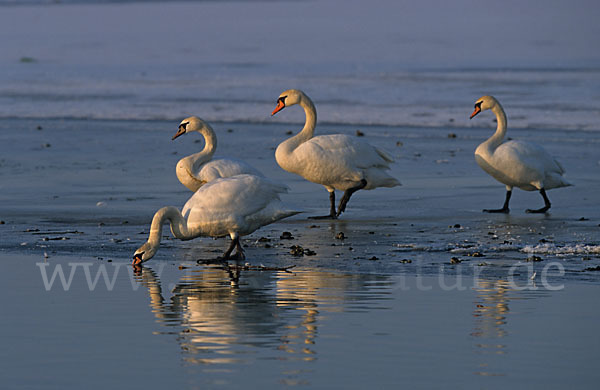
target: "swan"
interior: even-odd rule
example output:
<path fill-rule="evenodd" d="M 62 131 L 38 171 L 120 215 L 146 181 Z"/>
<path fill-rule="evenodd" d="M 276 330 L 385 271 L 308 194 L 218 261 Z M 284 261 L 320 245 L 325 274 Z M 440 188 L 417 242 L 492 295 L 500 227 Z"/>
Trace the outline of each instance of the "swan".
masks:
<path fill-rule="evenodd" d="M 164 207 L 157 211 L 153 217 L 148 240 L 140 248 L 135 251 L 133 258 L 133 265 L 138 265 L 152 258 L 158 249 L 160 243 L 163 223 L 169 221 L 173 236 L 182 240 L 188 240 L 201 236 L 219 237 L 229 235 L 231 239 L 231 244 L 220 259 L 244 259 L 244 254 L 238 237 L 250 234 L 261 227 L 301 212 L 286 208 L 280 200 L 279 194 L 287 192 L 287 187 L 273 182 L 265 178 L 247 174 L 243 174 L 225 178 L 218 178 L 204 185 L 194 193 L 184 206 L 181 212 L 176 207 L 170 206 Z M 230 255 L 235 247 L 236 255 Z"/>
<path fill-rule="evenodd" d="M 509 213 L 509 203 L 514 186 L 526 191 L 539 191 L 544 201 L 544 207 L 537 209 L 527 209 L 526 213 L 544 213 L 552 206 L 546 194 L 546 190 L 572 185 L 562 176 L 565 172 L 561 164 L 540 146 L 533 143 L 514 140 L 503 142 L 507 129 L 507 117 L 500 103 L 492 96 L 484 96 L 476 101 L 470 120 L 481 112 L 489 109 L 496 115 L 497 123 L 496 132 L 488 139 L 477 147 L 475 151 L 475 159 L 479 166 L 487 173 L 506 186 L 506 195 L 503 207 L 499 209 L 484 209 L 483 212 L 494 213 Z"/>
<path fill-rule="evenodd" d="M 205 143 L 204 149 L 202 151 L 183 158 L 177 163 L 176 170 L 177 177 L 182 184 L 189 189 L 194 192 L 204 184 L 218 178 L 234 176 L 240 174 L 252 174 L 258 176 L 264 177 L 264 175 L 256 169 L 242 161 L 234 159 L 226 158 L 211 160 L 215 152 L 217 145 L 217 141 L 216 136 L 211 126 L 197 116 L 191 116 L 181 121 L 177 133 L 171 138 L 174 140 L 184 134 L 196 131 L 203 135 Z"/>
<path fill-rule="evenodd" d="M 329 193 L 330 203 L 330 214 L 311 218 L 316 219 L 328 218 L 335 219 L 343 213 L 352 194 L 360 189 L 369 190 L 379 187 L 392 187 L 400 185 L 400 182 L 386 173 L 393 158 L 387 153 L 355 137 L 341 134 L 314 136 L 314 132 L 317 118 L 315 106 L 309 97 L 300 90 L 291 89 L 282 93 L 277 100 L 277 105 L 271 115 L 274 115 L 286 107 L 298 104 L 304 109 L 306 117 L 304 128 L 296 135 L 279 144 L 275 154 L 276 160 L 282 169 L 299 175 L 311 182 L 323 185 Z M 335 206 L 335 189 L 344 191 L 336 213 Z"/>

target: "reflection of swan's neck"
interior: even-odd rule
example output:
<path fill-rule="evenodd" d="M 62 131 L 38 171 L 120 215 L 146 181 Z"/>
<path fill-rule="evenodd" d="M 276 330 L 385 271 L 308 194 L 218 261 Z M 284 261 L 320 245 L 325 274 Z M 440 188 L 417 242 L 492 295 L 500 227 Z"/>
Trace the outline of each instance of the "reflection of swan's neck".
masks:
<path fill-rule="evenodd" d="M 183 310 L 180 309 L 178 304 L 182 299 L 172 298 L 168 304 L 162 294 L 162 290 L 160 277 L 158 275 L 162 274 L 164 263 L 159 266 L 158 274 L 152 269 L 146 266 L 142 267 L 142 271 L 141 275 L 136 275 L 136 280 L 143 286 L 147 288 L 150 300 L 150 305 L 155 316 L 165 322 L 171 322 L 173 321 L 180 322 L 180 317 L 179 313 Z"/>
<path fill-rule="evenodd" d="M 494 150 L 502 143 L 506 134 L 507 128 L 507 118 L 502 106 L 497 102 L 491 109 L 494 114 L 495 114 L 497 122 L 497 128 L 495 133 L 486 141 L 484 143 L 489 149 Z"/>
<path fill-rule="evenodd" d="M 300 145 L 313 137 L 317 119 L 316 109 L 311 99 L 305 95 L 300 98 L 299 105 L 305 110 L 305 124 L 301 132 L 285 141 L 279 145 L 276 151 L 276 160 L 281 165 L 285 158 L 290 154 Z"/>
<path fill-rule="evenodd" d="M 163 308 L 164 302 L 164 298 L 162 295 L 162 290 L 160 280 L 157 276 L 154 271 L 148 268 L 144 267 L 142 270 L 141 279 L 141 284 L 147 288 L 149 293 L 150 301 L 150 306 L 154 309 L 154 313 L 160 318 L 166 318 L 165 313 L 166 312 Z"/>
<path fill-rule="evenodd" d="M 157 247 L 159 246 L 162 234 L 162 229 L 164 222 L 168 220 L 170 222 L 172 234 L 177 238 L 183 240 L 188 240 L 194 238 L 194 237 L 187 227 L 187 223 L 178 209 L 172 206 L 168 206 L 162 208 L 155 213 L 152 222 L 148 242 L 153 246 Z"/>
<path fill-rule="evenodd" d="M 204 137 L 205 145 L 202 151 L 183 158 L 177 163 L 176 172 L 179 181 L 190 190 L 195 191 L 205 183 L 194 174 L 198 171 L 198 167 L 211 160 L 215 152 L 217 145 L 217 141 L 216 136 L 212 128 L 207 124 L 198 130 L 197 131 Z"/>

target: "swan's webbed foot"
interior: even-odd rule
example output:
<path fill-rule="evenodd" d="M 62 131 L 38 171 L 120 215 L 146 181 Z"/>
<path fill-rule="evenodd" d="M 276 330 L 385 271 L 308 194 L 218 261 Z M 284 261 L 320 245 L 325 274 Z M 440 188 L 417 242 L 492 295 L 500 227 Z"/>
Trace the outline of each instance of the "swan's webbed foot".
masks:
<path fill-rule="evenodd" d="M 308 219 L 320 220 L 321 219 L 337 219 L 337 217 L 335 213 L 326 215 L 318 216 L 309 216 Z"/>
<path fill-rule="evenodd" d="M 545 189 L 541 188 L 540 193 L 542 196 L 544 200 L 545 206 L 539 209 L 527 209 L 526 212 L 529 213 L 545 213 L 550 209 L 551 205 L 551 204 L 546 194 Z"/>
<path fill-rule="evenodd" d="M 337 217 L 335 209 L 335 193 L 336 192 L 332 191 L 329 193 L 330 205 L 330 212 L 328 215 L 316 216 L 309 216 L 308 219 L 313 219 L 317 220 L 324 219 L 337 219 Z"/>
<path fill-rule="evenodd" d="M 217 258 L 209 259 L 198 259 L 196 262 L 197 264 L 202 265 L 213 265 L 217 264 L 220 265 L 227 261 L 227 260 L 222 257 L 215 257 Z"/>
<path fill-rule="evenodd" d="M 551 207 L 547 206 L 545 206 L 539 209 L 526 209 L 526 213 L 546 213 L 549 208 Z"/>
<path fill-rule="evenodd" d="M 240 261 L 241 260 L 245 260 L 245 254 L 242 252 L 237 251 L 235 252 L 237 253 L 228 255 L 224 254 L 215 258 L 211 259 L 198 259 L 196 263 L 206 265 L 217 264 L 221 264 L 225 263 L 230 260 Z"/>
<path fill-rule="evenodd" d="M 483 212 L 490 213 L 502 213 L 507 214 L 510 212 L 509 205 L 510 199 L 512 194 L 512 190 L 507 190 L 503 207 L 499 209 L 483 209 Z"/>
<path fill-rule="evenodd" d="M 222 258 L 221 256 L 222 261 L 233 260 L 245 260 L 245 257 L 244 252 L 239 240 L 239 236 L 237 236 L 233 239 L 232 239 L 231 243 L 227 250 L 223 255 Z M 236 253 L 232 255 L 231 253 L 232 253 L 234 248 L 236 249 Z"/>
<path fill-rule="evenodd" d="M 490 213 L 503 213 L 507 214 L 511 211 L 510 210 L 508 207 L 504 208 L 504 207 L 500 209 L 483 209 L 483 212 Z"/>

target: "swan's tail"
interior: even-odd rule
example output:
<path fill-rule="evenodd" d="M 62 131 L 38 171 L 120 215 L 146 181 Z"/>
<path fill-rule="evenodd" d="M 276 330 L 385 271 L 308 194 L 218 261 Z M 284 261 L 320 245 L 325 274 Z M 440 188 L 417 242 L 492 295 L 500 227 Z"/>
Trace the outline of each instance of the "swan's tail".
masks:
<path fill-rule="evenodd" d="M 266 208 L 251 216 L 247 217 L 246 221 L 249 226 L 248 230 L 241 234 L 248 234 L 263 226 L 265 226 L 291 216 L 301 213 L 303 211 L 289 209 L 285 207 L 281 201 L 277 200 L 270 203 Z"/>
<path fill-rule="evenodd" d="M 544 188 L 548 189 L 572 186 L 573 184 L 569 182 L 561 175 L 557 173 L 552 172 L 546 176 L 546 178 L 544 182 Z"/>
<path fill-rule="evenodd" d="M 389 188 L 397 186 L 401 186 L 401 183 L 395 178 L 389 175 L 382 169 L 374 168 L 365 171 L 365 178 L 367 181 L 367 186 L 363 189 L 368 190 L 374 189 L 380 187 L 387 187 Z"/>
<path fill-rule="evenodd" d="M 547 189 L 565 187 L 574 185 L 565 179 L 563 175 L 566 171 L 565 170 L 558 160 L 554 159 L 555 164 L 557 169 L 553 171 L 548 173 L 544 182 L 544 187 Z"/>
<path fill-rule="evenodd" d="M 389 188 L 403 185 L 398 180 L 392 177 L 389 178 L 389 179 L 384 182 L 381 186 L 382 187 L 387 187 Z"/>

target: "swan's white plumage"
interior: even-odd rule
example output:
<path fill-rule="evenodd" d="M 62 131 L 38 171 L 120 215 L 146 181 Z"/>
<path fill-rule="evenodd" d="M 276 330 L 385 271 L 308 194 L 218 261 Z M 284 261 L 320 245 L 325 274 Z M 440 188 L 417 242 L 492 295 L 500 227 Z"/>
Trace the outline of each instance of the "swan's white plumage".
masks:
<path fill-rule="evenodd" d="M 255 168 L 240 160 L 232 158 L 228 158 L 212 159 L 217 147 L 217 138 L 211 126 L 201 119 L 195 116 L 183 119 L 180 124 L 178 133 L 173 138 L 195 131 L 201 133 L 205 142 L 205 146 L 202 151 L 183 158 L 177 163 L 176 170 L 177 177 L 182 184 L 192 191 L 196 191 L 204 184 L 218 178 L 230 177 L 235 175 L 244 174 L 250 174 L 258 176 L 263 176 L 263 174 Z"/>
<path fill-rule="evenodd" d="M 562 176 L 565 172 L 561 165 L 541 147 L 533 143 L 511 140 L 500 145 L 491 154 L 481 148 L 475 153 L 476 160 L 482 169 L 500 182 L 510 187 L 515 187 L 530 191 L 556 188 L 570 185 Z"/>
<path fill-rule="evenodd" d="M 506 132 L 506 116 L 499 102 L 493 96 L 485 96 L 477 100 L 480 107 L 479 111 L 474 112 L 473 116 L 479 112 L 489 109 L 496 114 L 498 126 L 494 135 L 478 146 L 475 152 L 475 160 L 481 168 L 501 183 L 505 184 L 508 190 L 515 187 L 528 191 L 557 188 L 572 185 L 562 176 L 565 172 L 562 166 L 547 151 L 537 144 L 523 141 L 513 140 L 503 142 Z"/>
<path fill-rule="evenodd" d="M 263 176 L 261 172 L 243 161 L 233 158 L 225 158 L 221 159 L 214 159 L 199 166 L 196 169 L 192 174 L 200 181 L 206 183 L 219 178 L 224 178 L 242 174 L 250 174 L 258 176 Z"/>
<path fill-rule="evenodd" d="M 188 227 L 192 229 L 199 229 L 205 234 L 211 236 L 222 236 L 236 232 L 241 235 L 249 234 L 261 227 L 277 220 L 298 213 L 285 208 L 280 200 L 279 195 L 288 191 L 287 187 L 254 175 L 243 174 L 227 178 L 223 178 L 209 182 L 203 186 L 187 201 L 182 210 L 182 214 L 187 220 Z"/>
<path fill-rule="evenodd" d="M 290 154 L 285 156 L 280 153 L 276 154 L 278 163 L 283 169 L 299 175 L 312 182 L 324 185 L 330 189 L 344 190 L 354 187 L 363 179 L 367 179 L 367 186 L 363 189 L 371 189 L 382 186 L 390 187 L 398 184 L 396 180 L 386 174 L 378 175 L 379 171 L 389 170 L 389 163 L 394 161 L 389 155 L 367 143 L 350 136 L 339 134 L 317 136 L 301 144 Z"/>
<path fill-rule="evenodd" d="M 265 178 L 247 174 L 243 174 L 225 178 L 218 178 L 204 185 L 196 191 L 184 206 L 182 212 L 174 207 L 164 207 L 157 212 L 153 218 L 148 241 L 137 250 L 134 255 L 135 264 L 148 260 L 153 257 L 159 246 L 164 222 L 169 221 L 173 235 L 177 238 L 184 240 L 188 240 L 201 236 L 221 237 L 227 235 L 236 240 L 240 236 L 249 234 L 261 227 L 300 212 L 285 207 L 278 196 L 282 193 L 287 192 L 287 187 L 273 182 Z"/>
<path fill-rule="evenodd" d="M 275 112 L 282 108 L 296 104 L 300 104 L 306 112 L 306 124 L 301 132 L 281 143 L 276 150 L 276 159 L 279 165 L 285 170 L 299 175 L 309 181 L 323 185 L 331 192 L 335 189 L 340 190 L 347 190 L 360 184 L 361 180 L 366 180 L 367 184 L 363 189 L 373 189 L 379 187 L 393 187 L 401 184 L 397 180 L 386 173 L 393 158 L 385 152 L 358 138 L 340 134 L 313 136 L 316 123 L 316 111 L 312 102 L 309 97 L 300 90 L 289 90 L 282 93 L 279 99 L 284 99 L 284 105 Z"/>

